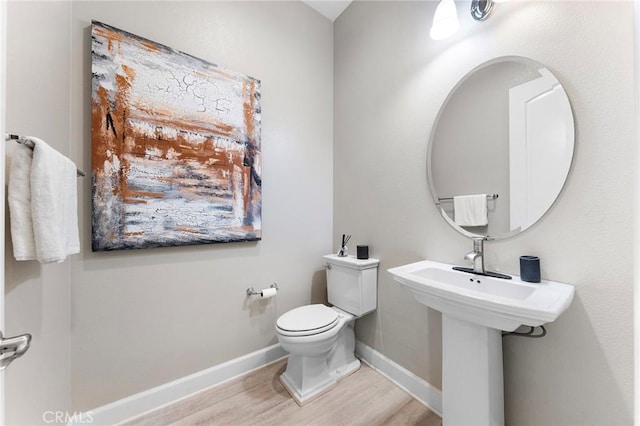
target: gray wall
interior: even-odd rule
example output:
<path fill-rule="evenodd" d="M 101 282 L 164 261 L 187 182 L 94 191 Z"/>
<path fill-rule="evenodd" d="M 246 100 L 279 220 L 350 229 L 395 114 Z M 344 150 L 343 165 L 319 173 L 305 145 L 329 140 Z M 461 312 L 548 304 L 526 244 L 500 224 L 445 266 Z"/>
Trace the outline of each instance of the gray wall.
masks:
<path fill-rule="evenodd" d="M 90 409 L 277 343 L 274 327 L 277 317 L 291 308 L 322 299 L 325 286 L 322 255 L 332 250 L 332 89 L 333 51 L 332 24 L 300 2 L 74 2 L 72 18 L 72 91 L 71 106 L 73 150 L 82 167 L 90 170 L 90 63 L 89 24 L 95 19 L 262 80 L 263 233 L 261 242 L 98 253 L 90 252 L 90 181 L 85 179 L 79 201 L 83 252 L 72 261 L 72 409 Z M 249 287 L 264 288 L 276 281 L 282 289 L 275 300 L 248 302 L 245 291 Z"/>
<path fill-rule="evenodd" d="M 10 235 L 6 226 L 5 280 L 6 308 L 5 312 L 6 324 L 5 334 L 10 336 L 30 332 L 33 337 L 31 350 L 6 370 L 6 423 L 12 425 L 32 425 L 42 423 L 44 411 L 69 409 L 70 403 L 70 263 L 42 265 L 34 261 L 17 262 L 13 259 Z M 7 82 L 6 115 L 8 132 L 41 137 L 63 153 L 70 155 L 70 68 L 71 4 L 62 2 L 24 3 L 8 2 L 7 51 Z M 16 144 L 8 144 L 6 152 L 10 153 Z"/>
<path fill-rule="evenodd" d="M 7 333 L 33 332 L 33 348 L 7 372 L 7 421 L 11 424 L 40 424 L 45 410 L 88 410 L 276 343 L 274 326 L 277 316 L 298 305 L 324 301 L 325 280 L 321 256 L 332 251 L 332 176 L 333 40 L 331 23 L 300 2 L 123 2 L 11 2 L 9 9 L 9 55 L 7 117 L 8 131 L 39 136 L 76 161 L 80 169 L 90 170 L 90 63 L 89 24 L 93 18 L 262 80 L 263 212 L 263 240 L 258 243 L 240 243 L 93 254 L 90 250 L 90 177 L 80 180 L 79 206 L 82 252 L 63 264 L 42 267 L 34 262 L 14 263 L 6 247 Z M 281 290 L 276 299 L 251 303 L 244 292 L 249 286 L 266 287 L 277 281 Z"/>
<path fill-rule="evenodd" d="M 426 179 L 427 141 L 440 106 L 459 79 L 478 64 L 497 56 L 515 55 L 529 57 L 547 66 L 564 85 L 574 110 L 578 145 L 566 188 L 551 212 L 525 233 L 506 241 L 486 243 L 488 268 L 518 274 L 518 255 L 531 254 L 541 256 L 543 278 L 575 284 L 577 292 L 571 308 L 549 328 L 545 339 L 504 338 L 506 423 L 514 425 L 627 425 L 633 423 L 632 194 L 635 161 L 633 50 L 633 4 L 608 2 L 507 2 L 497 4 L 491 17 L 483 23 L 473 22 L 468 13 L 469 3 L 457 2 L 462 30 L 450 39 L 435 43 L 428 34 L 436 2 L 354 2 L 335 23 L 334 192 L 334 230 L 353 234 L 353 242 L 370 244 L 373 257 L 381 258 L 378 311 L 357 322 L 356 337 L 440 388 L 441 384 L 441 346 L 440 315 L 417 303 L 384 272 L 388 268 L 424 259 L 463 264 L 462 256 L 471 249 L 471 243 L 444 223 L 433 204 Z"/>

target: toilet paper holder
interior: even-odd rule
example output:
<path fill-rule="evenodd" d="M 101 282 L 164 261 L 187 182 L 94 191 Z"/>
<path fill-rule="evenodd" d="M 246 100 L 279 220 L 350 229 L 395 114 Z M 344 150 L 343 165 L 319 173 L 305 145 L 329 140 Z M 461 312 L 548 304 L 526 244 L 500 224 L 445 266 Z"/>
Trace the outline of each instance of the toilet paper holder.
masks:
<path fill-rule="evenodd" d="M 262 291 L 264 290 L 256 290 L 252 287 L 250 287 L 246 290 L 246 294 L 249 296 L 256 295 L 262 295 Z M 279 289 L 277 283 L 274 283 L 269 287 L 276 290 L 277 292 Z"/>

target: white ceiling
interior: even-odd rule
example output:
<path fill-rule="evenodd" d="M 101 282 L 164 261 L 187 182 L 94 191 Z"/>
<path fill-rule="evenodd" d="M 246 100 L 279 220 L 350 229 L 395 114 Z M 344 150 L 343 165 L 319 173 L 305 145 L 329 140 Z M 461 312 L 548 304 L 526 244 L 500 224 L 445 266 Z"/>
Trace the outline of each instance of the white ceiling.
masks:
<path fill-rule="evenodd" d="M 335 21 L 351 2 L 353 0 L 301 0 L 305 3 L 332 21 Z"/>

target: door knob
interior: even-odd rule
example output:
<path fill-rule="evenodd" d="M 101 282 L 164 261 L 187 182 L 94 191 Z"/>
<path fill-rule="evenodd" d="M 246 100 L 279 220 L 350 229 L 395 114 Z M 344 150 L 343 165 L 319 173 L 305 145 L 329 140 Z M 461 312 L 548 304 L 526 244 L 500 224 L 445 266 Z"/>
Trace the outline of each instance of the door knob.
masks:
<path fill-rule="evenodd" d="M 12 337 L 5 338 L 0 331 L 0 371 L 4 370 L 12 361 L 21 356 L 29 349 L 32 336 L 29 334 L 24 334 Z"/>

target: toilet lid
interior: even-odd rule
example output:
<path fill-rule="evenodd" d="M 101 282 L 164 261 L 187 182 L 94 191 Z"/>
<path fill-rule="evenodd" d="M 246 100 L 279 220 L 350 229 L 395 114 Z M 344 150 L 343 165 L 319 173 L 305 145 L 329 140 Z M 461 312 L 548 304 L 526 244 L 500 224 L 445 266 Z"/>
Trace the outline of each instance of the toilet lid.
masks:
<path fill-rule="evenodd" d="M 299 307 L 289 311 L 278 318 L 277 323 L 278 328 L 285 331 L 296 332 L 303 332 L 318 333 L 330 329 L 338 322 L 339 314 L 334 310 L 322 304 L 316 304 Z"/>

